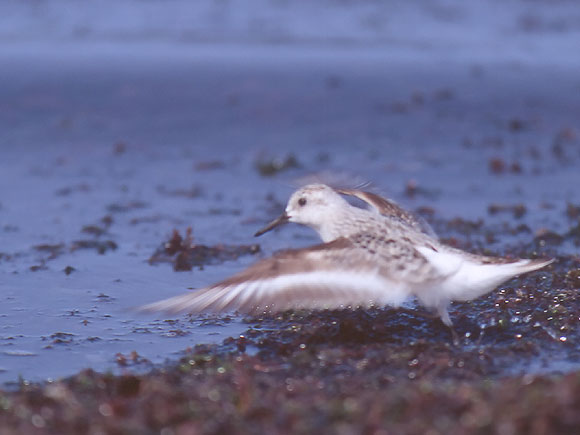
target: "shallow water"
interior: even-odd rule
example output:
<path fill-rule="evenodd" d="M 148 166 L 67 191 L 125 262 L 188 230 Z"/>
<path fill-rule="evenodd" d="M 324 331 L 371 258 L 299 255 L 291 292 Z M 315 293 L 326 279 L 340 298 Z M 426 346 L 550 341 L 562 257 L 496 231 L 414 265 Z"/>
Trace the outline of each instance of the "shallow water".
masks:
<path fill-rule="evenodd" d="M 353 49 L 301 47 L 245 47 L 242 56 L 236 46 L 69 44 L 58 51 L 40 50 L 41 45 L 24 43 L 0 48 L 0 144 L 3 154 L 0 163 L 0 299 L 4 308 L 0 317 L 0 381 L 37 380 L 68 375 L 86 366 L 101 370 L 127 370 L 117 364 L 115 354 L 135 351 L 144 358 L 158 363 L 197 343 L 219 342 L 248 328 L 239 318 L 193 319 L 181 315 L 173 323 L 162 317 L 138 315 L 129 308 L 216 282 L 256 260 L 251 256 L 189 272 L 174 272 L 169 265 L 151 265 L 146 261 L 174 229 L 192 228 L 197 241 L 206 245 L 255 243 L 254 231 L 281 211 L 297 177 L 322 171 L 374 183 L 380 190 L 412 209 L 431 207 L 437 219 L 483 219 L 492 229 L 527 224 L 533 233 L 499 238 L 486 247 L 499 253 L 542 228 L 564 233 L 571 224 L 565 213 L 567 203 L 580 204 L 579 183 L 580 85 L 574 60 L 483 59 L 459 53 L 440 63 L 437 53 L 387 52 L 381 48 Z M 290 226 L 259 239 L 263 256 L 281 248 L 309 245 L 317 240 L 308 229 Z M 300 167 L 269 177 L 260 176 L 255 163 L 294 156 Z M 489 214 L 490 204 L 523 204 L 528 212 L 516 219 L 511 213 Z M 573 254 L 579 250 L 572 243 L 546 248 L 546 254 Z M 102 255 L 96 248 L 78 249 L 78 240 L 104 242 Z M 578 369 L 578 362 L 561 361 L 565 370 Z M 540 370 L 559 369 L 556 364 Z"/>

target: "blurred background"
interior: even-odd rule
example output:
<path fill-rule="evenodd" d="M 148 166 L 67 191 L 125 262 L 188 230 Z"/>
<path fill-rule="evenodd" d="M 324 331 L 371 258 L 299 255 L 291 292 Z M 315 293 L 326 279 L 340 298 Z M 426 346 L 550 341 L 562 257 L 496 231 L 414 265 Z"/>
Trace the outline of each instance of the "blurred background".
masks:
<path fill-rule="evenodd" d="M 460 49 L 480 49 L 492 54 L 501 48 L 514 56 L 516 47 L 531 54 L 542 54 L 539 50 L 557 42 L 549 52 L 574 48 L 574 36 L 578 36 L 578 6 L 571 0 L 484 0 L 469 3 L 449 0 L 420 0 L 409 2 L 400 0 L 378 1 L 319 0 L 314 2 L 293 2 L 285 0 L 201 0 L 194 3 L 182 0 L 108 0 L 81 3 L 69 0 L 7 0 L 3 2 L 1 37 L 5 42 L 32 41 L 53 42 L 111 42 L 115 43 L 140 42 L 261 44 L 309 44 L 343 46 L 357 44 L 419 49 L 438 48 L 449 51 Z"/>
<path fill-rule="evenodd" d="M 0 381 L 61 376 L 82 368 L 110 369 L 116 367 L 116 355 L 133 351 L 157 363 L 198 342 L 218 342 L 247 328 L 237 317 L 157 319 L 134 314 L 129 308 L 213 283 L 257 260 L 255 254 L 179 274 L 168 264 L 149 265 L 148 260 L 176 229 L 182 234 L 191 226 L 196 244 L 253 245 L 253 232 L 283 209 L 287 197 L 302 177 L 316 173 L 357 183 L 371 181 L 374 188 L 432 219 L 483 222 L 501 236 L 486 240 L 486 248 L 500 255 L 522 240 L 567 231 L 570 224 L 568 204 L 579 204 L 580 116 L 580 5 L 574 0 L 386 1 L 183 0 L 47 1 L 4 0 L 0 5 L 0 296 L 4 310 L 0 318 Z M 309 230 L 292 226 L 259 239 L 262 256 L 279 249 L 313 244 L 318 240 Z M 557 252 L 574 252 L 576 247 L 563 244 Z M 528 231 L 506 231 L 524 225 Z"/>

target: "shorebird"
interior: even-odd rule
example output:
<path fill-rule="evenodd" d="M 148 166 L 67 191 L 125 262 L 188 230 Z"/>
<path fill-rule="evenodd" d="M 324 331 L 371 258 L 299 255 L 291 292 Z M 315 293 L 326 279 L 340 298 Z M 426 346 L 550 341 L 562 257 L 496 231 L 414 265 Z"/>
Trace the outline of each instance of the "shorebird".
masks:
<path fill-rule="evenodd" d="M 259 236 L 289 221 L 304 225 L 316 230 L 324 243 L 307 248 L 285 250 L 259 262 L 223 281 L 205 288 L 140 307 L 143 311 L 186 312 L 194 313 L 235 311 L 252 314 L 293 309 L 333 309 L 350 307 L 389 306 L 398 307 L 405 301 L 414 297 L 425 307 L 439 316 L 445 326 L 453 327 L 447 308 L 452 301 L 468 301 L 488 293 L 504 282 L 516 276 L 540 269 L 550 264 L 553 260 L 498 258 L 473 254 L 445 245 L 438 240 L 428 226 L 392 201 L 370 192 L 350 189 L 335 189 L 323 184 L 310 184 L 292 193 L 284 212 L 254 235 Z M 365 209 L 351 205 L 343 195 L 357 197 L 371 206 Z"/>

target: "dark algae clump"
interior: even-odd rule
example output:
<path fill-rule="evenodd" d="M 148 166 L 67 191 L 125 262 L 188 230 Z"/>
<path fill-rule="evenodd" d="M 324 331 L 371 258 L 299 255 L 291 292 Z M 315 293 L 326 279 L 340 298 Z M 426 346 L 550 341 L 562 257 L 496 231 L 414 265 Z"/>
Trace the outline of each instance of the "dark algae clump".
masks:
<path fill-rule="evenodd" d="M 282 158 L 262 158 L 256 161 L 255 165 L 256 169 L 261 176 L 270 177 L 287 170 L 292 169 L 300 168 L 300 164 L 296 158 L 293 154 L 289 154 Z"/>
<path fill-rule="evenodd" d="M 260 252 L 260 246 L 256 244 L 235 246 L 223 245 L 208 246 L 195 243 L 192 230 L 189 226 L 186 230 L 185 236 L 183 236 L 176 230 L 174 230 L 170 239 L 158 248 L 149 260 L 149 264 L 166 263 L 172 263 L 175 271 L 189 271 L 196 267 L 202 267 L 206 265 L 219 263 L 230 260 L 234 260 L 243 255 L 254 254 Z"/>

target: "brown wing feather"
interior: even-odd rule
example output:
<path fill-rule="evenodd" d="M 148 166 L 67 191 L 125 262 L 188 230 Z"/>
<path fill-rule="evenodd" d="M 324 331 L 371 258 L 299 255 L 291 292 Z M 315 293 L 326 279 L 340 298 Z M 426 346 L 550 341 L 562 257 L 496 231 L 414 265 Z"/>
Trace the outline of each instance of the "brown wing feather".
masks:
<path fill-rule="evenodd" d="M 254 279 L 258 277 L 265 279 L 280 275 L 281 273 L 290 274 L 298 272 L 307 272 L 315 270 L 320 270 L 323 265 L 320 261 L 324 256 L 334 256 L 338 250 L 352 249 L 355 247 L 351 239 L 342 237 L 333 241 L 316 245 L 310 247 L 299 249 L 290 249 L 281 251 L 275 254 L 271 257 L 260 261 L 227 279 L 212 286 L 213 287 L 218 287 L 230 286 Z M 317 253 L 320 255 L 310 259 L 318 262 L 310 261 L 304 261 L 306 256 L 307 257 Z"/>

